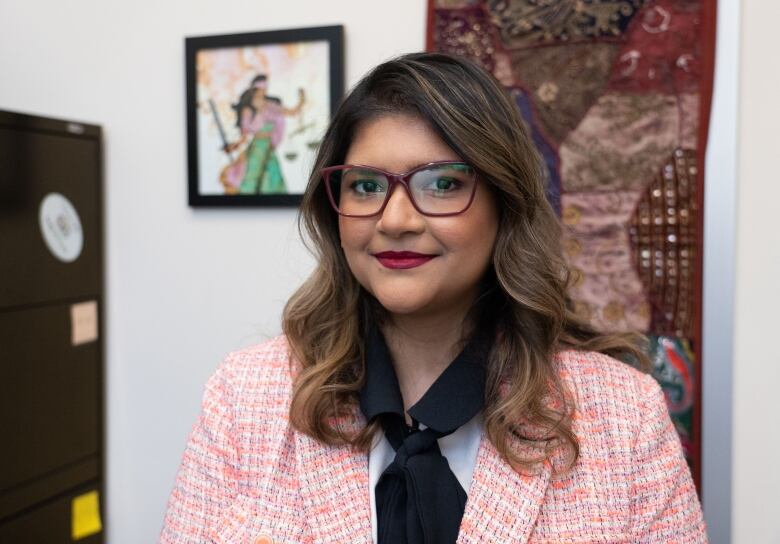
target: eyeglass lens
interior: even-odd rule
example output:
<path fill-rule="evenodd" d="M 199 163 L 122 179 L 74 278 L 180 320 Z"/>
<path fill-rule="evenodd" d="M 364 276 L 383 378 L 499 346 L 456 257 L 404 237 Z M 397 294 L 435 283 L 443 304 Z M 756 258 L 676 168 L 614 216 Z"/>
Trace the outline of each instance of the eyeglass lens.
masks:
<path fill-rule="evenodd" d="M 416 171 L 408 181 L 412 200 L 423 213 L 438 214 L 460 213 L 468 207 L 474 189 L 475 179 L 474 169 L 465 164 L 445 164 L 432 166 Z M 389 182 L 384 173 L 367 168 L 349 167 L 331 172 L 329 181 L 334 199 L 341 213 L 352 215 L 373 215 L 379 211 L 388 195 Z"/>

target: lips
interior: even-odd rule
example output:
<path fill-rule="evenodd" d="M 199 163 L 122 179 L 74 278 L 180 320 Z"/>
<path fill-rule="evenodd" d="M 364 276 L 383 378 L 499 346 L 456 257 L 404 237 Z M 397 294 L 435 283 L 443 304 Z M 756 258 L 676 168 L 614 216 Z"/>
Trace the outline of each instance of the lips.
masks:
<path fill-rule="evenodd" d="M 372 255 L 384 266 L 391 269 L 408 269 L 417 267 L 423 265 L 437 256 L 435 255 L 418 253 L 407 251 L 383 251 Z"/>

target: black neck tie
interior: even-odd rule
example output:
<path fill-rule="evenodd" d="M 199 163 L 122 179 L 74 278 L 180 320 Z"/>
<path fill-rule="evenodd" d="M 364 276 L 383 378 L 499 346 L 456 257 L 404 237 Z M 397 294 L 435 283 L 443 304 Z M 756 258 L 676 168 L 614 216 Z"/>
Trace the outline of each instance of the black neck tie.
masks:
<path fill-rule="evenodd" d="M 395 459 L 384 471 L 376 486 L 377 531 L 379 544 L 451 544 L 456 541 L 467 498 L 466 493 L 451 470 L 447 461 L 441 454 L 436 440 L 454 431 L 443 433 L 430 428 L 408 432 L 402 419 L 396 416 L 383 418 L 383 425 L 388 440 L 396 451 Z"/>
<path fill-rule="evenodd" d="M 482 409 L 484 403 L 485 367 L 489 345 L 484 338 L 477 334 L 436 380 L 417 403 L 407 410 L 413 421 L 425 424 L 426 430 L 411 429 L 406 425 L 402 397 L 390 354 L 383 337 L 376 327 L 368 333 L 366 348 L 366 381 L 361 391 L 360 406 L 368 421 L 378 417 L 386 436 L 396 453 L 395 458 L 381 475 L 375 489 L 378 544 L 453 544 L 457 538 L 466 503 L 467 495 L 439 448 L 437 440 L 452 433 L 469 421 Z"/>

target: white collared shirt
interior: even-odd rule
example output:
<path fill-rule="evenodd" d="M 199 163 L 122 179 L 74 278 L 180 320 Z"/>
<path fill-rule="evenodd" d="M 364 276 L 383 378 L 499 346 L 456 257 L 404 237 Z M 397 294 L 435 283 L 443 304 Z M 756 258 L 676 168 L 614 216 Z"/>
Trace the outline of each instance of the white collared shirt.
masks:
<path fill-rule="evenodd" d="M 482 415 L 479 413 L 468 422 L 460 427 L 453 433 L 437 440 L 443 457 L 447 459 L 450 468 L 457 478 L 464 491 L 468 494 L 475 466 L 483 428 Z M 377 521 L 375 488 L 382 473 L 391 463 L 395 457 L 395 451 L 381 430 L 375 439 L 374 446 L 369 454 L 369 482 L 372 530 L 374 543 L 377 543 Z M 420 424 L 420 429 L 425 429 L 426 425 Z"/>

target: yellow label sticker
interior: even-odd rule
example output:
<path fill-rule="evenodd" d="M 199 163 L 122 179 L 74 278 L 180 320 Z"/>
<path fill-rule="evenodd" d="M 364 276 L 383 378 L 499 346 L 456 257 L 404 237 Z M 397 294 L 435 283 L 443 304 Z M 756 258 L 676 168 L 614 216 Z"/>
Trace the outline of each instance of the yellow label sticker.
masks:
<path fill-rule="evenodd" d="M 72 540 L 78 540 L 100 532 L 102 528 L 99 505 L 99 496 L 97 491 L 93 490 L 72 499 L 72 507 L 71 534 Z"/>

